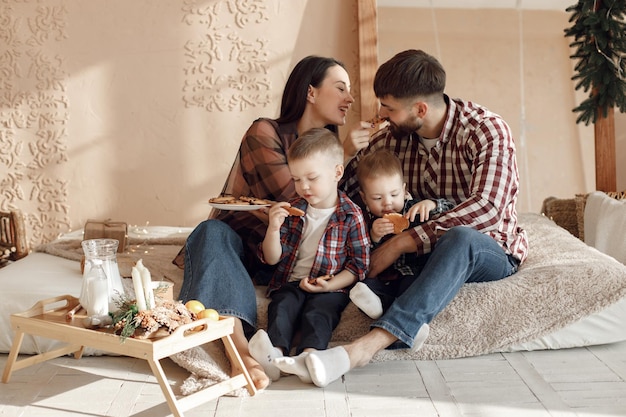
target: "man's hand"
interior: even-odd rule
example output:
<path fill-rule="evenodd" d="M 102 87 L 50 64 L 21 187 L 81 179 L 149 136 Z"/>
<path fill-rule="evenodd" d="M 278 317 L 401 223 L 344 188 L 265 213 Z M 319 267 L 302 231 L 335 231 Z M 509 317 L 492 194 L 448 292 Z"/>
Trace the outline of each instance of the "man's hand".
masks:
<path fill-rule="evenodd" d="M 368 273 L 368 277 L 375 277 L 391 265 L 403 254 L 416 252 L 415 242 L 408 232 L 404 232 L 395 236 L 384 243 L 371 253 L 370 266 Z"/>

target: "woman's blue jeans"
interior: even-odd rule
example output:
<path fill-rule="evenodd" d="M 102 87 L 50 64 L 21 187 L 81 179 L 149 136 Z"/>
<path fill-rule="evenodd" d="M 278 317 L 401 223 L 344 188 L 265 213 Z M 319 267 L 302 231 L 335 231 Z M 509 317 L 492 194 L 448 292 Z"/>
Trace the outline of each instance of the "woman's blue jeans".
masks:
<path fill-rule="evenodd" d="M 185 244 L 184 277 L 179 297 L 184 302 L 193 299 L 201 301 L 206 307 L 216 309 L 221 315 L 237 317 L 249 326 L 243 326 L 247 333 L 256 327 L 257 321 L 257 313 L 255 291 L 253 283 L 243 261 L 244 257 L 244 251 L 241 238 L 230 226 L 219 220 L 209 219 L 199 224 L 189 236 Z"/>
<path fill-rule="evenodd" d="M 511 275 L 517 271 L 518 263 L 515 259 L 505 253 L 493 238 L 468 227 L 454 227 L 447 231 L 438 241 L 422 271 L 411 285 L 400 295 L 386 312 L 371 326 L 382 328 L 398 338 L 399 343 L 392 344 L 391 348 L 401 348 L 412 347 L 415 336 L 422 325 L 429 322 L 447 306 L 465 283 L 495 281 Z"/>

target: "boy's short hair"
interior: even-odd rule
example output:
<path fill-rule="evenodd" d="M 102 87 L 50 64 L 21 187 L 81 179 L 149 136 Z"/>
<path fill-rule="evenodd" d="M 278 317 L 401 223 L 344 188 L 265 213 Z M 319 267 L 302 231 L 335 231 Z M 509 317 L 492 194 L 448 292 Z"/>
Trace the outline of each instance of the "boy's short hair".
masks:
<path fill-rule="evenodd" d="M 342 144 L 338 137 L 332 132 L 325 128 L 314 128 L 305 132 L 297 139 L 293 143 L 290 147 L 287 154 L 288 162 L 307 158 L 318 153 L 323 153 L 338 163 L 343 164 L 344 153 Z"/>
<path fill-rule="evenodd" d="M 356 173 L 357 179 L 362 189 L 363 183 L 367 178 L 375 178 L 381 176 L 389 176 L 398 175 L 403 179 L 403 171 L 400 159 L 392 152 L 386 149 L 378 149 L 360 159 L 357 166 Z"/>

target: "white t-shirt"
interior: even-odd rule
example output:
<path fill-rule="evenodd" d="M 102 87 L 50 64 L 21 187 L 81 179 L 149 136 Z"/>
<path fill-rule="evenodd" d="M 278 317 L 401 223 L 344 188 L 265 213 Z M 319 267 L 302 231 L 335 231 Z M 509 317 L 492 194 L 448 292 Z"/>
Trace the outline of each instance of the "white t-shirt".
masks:
<path fill-rule="evenodd" d="M 324 209 L 318 209 L 309 205 L 306 211 L 304 222 L 304 228 L 296 258 L 295 265 L 289 280 L 294 281 L 310 277 L 310 272 L 318 250 L 318 246 L 330 218 L 336 209 L 335 207 Z"/>

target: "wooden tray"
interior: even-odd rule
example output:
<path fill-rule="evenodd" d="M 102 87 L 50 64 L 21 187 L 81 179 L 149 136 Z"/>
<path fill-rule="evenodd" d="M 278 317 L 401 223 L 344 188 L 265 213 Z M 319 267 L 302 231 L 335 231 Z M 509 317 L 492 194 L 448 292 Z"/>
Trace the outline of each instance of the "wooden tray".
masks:
<path fill-rule="evenodd" d="M 8 383 L 12 372 L 51 359 L 72 353 L 77 360 L 81 357 L 86 346 L 121 355 L 147 360 L 162 390 L 171 411 L 177 417 L 183 417 L 183 412 L 241 387 L 246 387 L 251 396 L 256 394 L 256 389 L 230 337 L 234 328 L 234 318 L 222 318 L 218 321 L 203 319 L 180 326 L 167 337 L 152 339 L 121 338 L 110 331 L 85 329 L 82 325 L 83 315 L 76 315 L 68 320 L 67 313 L 79 304 L 78 299 L 68 294 L 40 301 L 27 311 L 11 315 L 11 325 L 16 335 L 5 366 L 2 382 Z M 223 341 L 228 356 L 234 364 L 237 374 L 229 379 L 187 396 L 176 398 L 159 361 L 174 354 L 219 339 Z M 66 346 L 23 359 L 17 360 L 21 344 L 25 334 L 53 339 L 65 342 Z"/>

